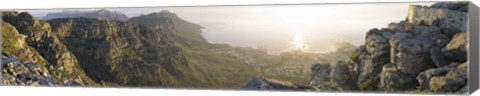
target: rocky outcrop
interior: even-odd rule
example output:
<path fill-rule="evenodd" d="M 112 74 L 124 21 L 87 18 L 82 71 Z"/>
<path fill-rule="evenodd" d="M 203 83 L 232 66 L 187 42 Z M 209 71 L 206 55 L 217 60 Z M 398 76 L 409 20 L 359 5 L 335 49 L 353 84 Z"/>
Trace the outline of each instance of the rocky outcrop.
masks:
<path fill-rule="evenodd" d="M 269 79 L 258 77 L 251 77 L 241 88 L 241 89 L 252 90 L 283 90 L 304 91 L 312 88 L 310 88 L 310 87 L 298 85 L 287 81 L 283 81 L 271 79 Z"/>
<path fill-rule="evenodd" d="M 462 87 L 467 86 L 468 75 L 466 74 L 468 73 L 467 68 L 469 63 L 467 62 L 466 62 L 461 64 L 457 63 L 453 63 L 449 65 L 443 67 L 431 69 L 428 70 L 419 74 L 417 78 L 422 89 L 423 90 L 427 90 L 429 91 L 442 93 L 449 92 L 454 92 L 458 91 L 462 89 Z"/>
<path fill-rule="evenodd" d="M 36 63 L 33 61 L 29 61 L 21 60 L 13 56 L 7 56 L 7 54 L 3 54 L 2 57 L 1 63 L 2 67 L 1 73 L 3 81 L 2 84 L 7 85 L 19 85 L 26 86 L 24 85 L 31 86 L 55 86 L 61 83 L 57 81 L 48 73 L 48 72 L 42 64 Z"/>
<path fill-rule="evenodd" d="M 43 19 L 48 20 L 58 18 L 75 18 L 79 17 L 88 18 L 93 18 L 103 20 L 107 20 L 124 21 L 128 21 L 129 19 L 125 14 L 118 12 L 112 12 L 105 9 L 102 9 L 94 11 L 87 12 L 89 11 L 80 11 L 76 10 L 70 11 L 64 11 L 56 13 L 49 13 L 44 17 L 40 19 Z"/>
<path fill-rule="evenodd" d="M 466 79 L 465 74 L 466 65 L 468 64 L 466 54 L 468 48 L 465 29 L 466 27 L 466 11 L 467 4 L 463 2 L 457 3 L 444 2 L 435 4 L 429 7 L 423 6 L 411 5 L 409 9 L 407 20 L 396 23 L 391 23 L 385 28 L 369 30 L 366 36 L 365 45 L 360 47 L 357 51 L 352 54 L 348 63 L 353 66 L 350 76 L 355 78 L 348 79 L 355 81 L 360 91 L 376 91 L 399 92 L 418 90 L 434 92 L 466 92 L 460 88 L 465 88 Z M 343 75 L 333 74 L 320 76 L 312 75 L 312 82 L 317 83 L 326 83 L 323 85 L 333 85 L 341 89 L 339 84 L 329 84 L 321 80 L 327 78 L 332 78 L 332 82 L 336 82 L 345 84 L 346 78 L 339 78 Z M 452 67 L 456 61 L 464 64 L 460 67 Z M 341 67 L 337 65 L 336 69 Z M 319 74 L 320 72 L 311 74 Z"/>

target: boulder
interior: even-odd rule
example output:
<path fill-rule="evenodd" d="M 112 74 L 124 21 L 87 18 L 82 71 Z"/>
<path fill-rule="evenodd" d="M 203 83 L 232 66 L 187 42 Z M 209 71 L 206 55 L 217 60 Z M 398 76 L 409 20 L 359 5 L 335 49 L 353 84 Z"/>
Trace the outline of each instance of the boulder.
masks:
<path fill-rule="evenodd" d="M 466 62 L 461 64 L 457 63 L 453 63 L 447 66 L 442 67 L 438 68 L 430 69 L 424 72 L 420 73 L 417 77 L 420 87 L 424 90 L 426 90 L 439 93 L 453 92 L 457 91 L 461 91 L 460 89 L 467 84 L 468 77 L 467 72 L 468 74 L 467 70 L 468 62 Z"/>
<path fill-rule="evenodd" d="M 401 72 L 397 69 L 396 65 L 392 64 L 387 64 L 383 66 L 381 75 L 380 76 L 380 86 L 383 90 L 392 92 L 399 91 L 414 90 L 416 87 L 418 83 L 415 77 L 415 75 L 410 74 L 406 74 Z"/>
<path fill-rule="evenodd" d="M 339 85 L 339 87 L 345 90 L 350 90 L 357 89 L 357 87 L 354 80 L 352 73 L 351 75 L 352 67 L 348 63 L 339 61 L 335 65 L 331 73 L 330 74 L 331 78 L 331 82 L 337 84 L 335 85 Z"/>
<path fill-rule="evenodd" d="M 431 47 L 434 46 L 434 41 L 425 36 L 421 35 L 417 35 L 411 34 L 415 32 L 398 32 L 393 35 L 391 41 L 390 39 L 391 51 L 391 56 L 390 63 L 392 64 L 396 64 L 398 68 L 402 73 L 411 74 L 417 74 L 430 68 L 436 67 L 435 66 L 432 61 L 429 54 L 430 50 Z"/>
<path fill-rule="evenodd" d="M 373 91 L 378 89 L 379 77 L 379 75 L 381 71 L 381 66 L 383 66 L 383 64 L 374 63 L 374 61 L 370 56 L 366 55 L 362 60 L 361 60 L 359 65 L 360 67 L 361 68 L 359 73 L 358 74 L 357 81 L 356 83 L 359 89 L 362 90 Z"/>
<path fill-rule="evenodd" d="M 442 53 L 440 48 L 438 47 L 432 47 L 430 50 L 430 55 L 432 59 L 432 60 L 436 66 L 437 67 L 442 67 L 452 63 L 452 60 L 451 60 Z"/>
<path fill-rule="evenodd" d="M 317 85 L 322 83 L 329 82 L 331 78 L 330 74 L 331 70 L 330 64 L 315 64 L 312 66 L 311 73 L 312 71 L 311 82 L 310 86 L 311 85 Z"/>
<path fill-rule="evenodd" d="M 385 29 L 381 29 L 381 30 L 374 28 L 376 29 L 372 29 L 368 32 L 367 33 L 365 43 L 366 49 L 371 55 L 373 59 L 377 59 L 374 61 L 379 61 L 377 62 L 381 64 L 384 63 L 388 63 L 389 59 L 387 56 L 389 56 L 390 49 L 389 40 L 393 32 L 391 32 Z"/>
<path fill-rule="evenodd" d="M 441 50 L 443 54 L 444 54 L 449 58 L 459 62 L 465 62 L 467 59 L 467 33 L 465 32 L 459 32 L 461 33 L 456 34 L 448 44 Z"/>
<path fill-rule="evenodd" d="M 241 89 L 252 90 L 296 90 L 300 91 L 304 90 L 311 89 L 310 87 L 303 86 L 292 83 L 287 81 L 283 81 L 271 79 L 268 79 L 260 77 L 251 77 L 241 88 Z"/>

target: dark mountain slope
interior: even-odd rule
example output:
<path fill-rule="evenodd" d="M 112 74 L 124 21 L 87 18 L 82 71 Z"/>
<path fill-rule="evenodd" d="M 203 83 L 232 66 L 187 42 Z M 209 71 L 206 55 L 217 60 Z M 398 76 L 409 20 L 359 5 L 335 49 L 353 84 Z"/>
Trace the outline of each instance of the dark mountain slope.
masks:
<path fill-rule="evenodd" d="M 197 24 L 192 23 L 184 20 L 179 17 L 174 13 L 169 12 L 164 10 L 164 11 L 153 13 L 147 15 L 143 15 L 135 17 L 133 17 L 128 21 L 131 22 L 147 25 L 160 26 L 170 28 L 172 29 L 168 31 L 171 31 L 174 37 L 177 42 L 188 47 L 207 47 L 209 43 L 207 41 L 205 38 L 203 38 L 201 30 L 203 27 Z"/>
<path fill-rule="evenodd" d="M 69 18 L 67 19 L 53 19 L 48 21 L 51 25 L 55 33 L 59 35 L 60 40 L 79 58 L 80 65 L 86 70 L 86 72 L 93 80 L 98 81 L 113 82 L 121 85 L 134 86 L 160 86 L 164 87 L 183 86 L 189 85 L 181 80 L 194 80 L 195 77 L 185 75 L 191 72 L 189 65 L 182 53 L 182 49 L 178 48 L 173 40 L 167 36 L 163 29 L 130 23 L 113 21 L 84 18 Z"/>

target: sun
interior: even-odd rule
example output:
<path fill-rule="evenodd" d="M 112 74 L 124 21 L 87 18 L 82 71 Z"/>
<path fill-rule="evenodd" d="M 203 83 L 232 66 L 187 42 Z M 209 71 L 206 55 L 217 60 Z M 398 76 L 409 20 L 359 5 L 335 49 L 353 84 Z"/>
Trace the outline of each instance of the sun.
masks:
<path fill-rule="evenodd" d="M 305 43 L 304 42 L 303 33 L 301 32 L 295 32 L 295 35 L 292 41 L 293 46 L 295 50 L 298 50 L 302 51 L 306 50 L 307 47 Z"/>
<path fill-rule="evenodd" d="M 319 9 L 312 6 L 283 6 L 281 7 L 276 7 L 275 10 L 271 10 L 271 14 L 274 20 L 283 25 L 283 29 L 284 28 L 294 34 L 292 41 L 291 39 L 291 47 L 293 47 L 293 50 L 306 51 L 308 46 L 304 41 L 305 39 L 304 34 L 315 28 L 319 26 L 314 22 L 312 21 L 318 21 L 323 14 L 323 12 L 316 10 L 312 10 L 315 9 Z M 290 49 L 292 48 L 287 48 Z"/>

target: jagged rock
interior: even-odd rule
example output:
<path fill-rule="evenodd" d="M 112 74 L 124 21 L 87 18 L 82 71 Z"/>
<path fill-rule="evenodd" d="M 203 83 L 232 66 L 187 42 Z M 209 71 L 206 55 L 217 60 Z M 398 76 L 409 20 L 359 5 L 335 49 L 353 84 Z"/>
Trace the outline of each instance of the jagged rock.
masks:
<path fill-rule="evenodd" d="M 435 66 L 432 61 L 429 54 L 429 49 L 434 45 L 434 41 L 428 39 L 428 37 L 421 35 L 412 35 L 410 31 L 410 33 L 404 32 L 398 32 L 396 33 L 395 33 L 390 41 L 391 49 L 391 58 L 390 63 L 393 64 L 397 64 L 400 71 L 404 73 L 411 74 L 417 74 L 427 69 L 435 67 Z"/>
<path fill-rule="evenodd" d="M 367 55 L 361 62 L 359 65 L 361 67 L 360 72 L 358 76 L 356 84 L 360 90 L 373 91 L 378 89 L 379 79 L 379 75 L 381 71 L 381 67 L 385 64 L 375 64 L 373 60 L 370 56 Z"/>
<path fill-rule="evenodd" d="M 32 63 L 31 61 L 27 61 L 29 63 L 24 63 L 25 61 L 12 56 L 8 56 L 2 55 L 1 70 L 3 78 L 2 76 L 2 82 L 0 83 L 7 85 L 19 85 L 40 86 L 44 86 L 48 85 L 49 86 L 53 86 L 59 84 L 59 83 L 54 81 L 51 76 L 47 75 L 45 76 L 39 73 L 43 73 L 41 66 L 31 66 L 34 65 L 40 65 L 36 63 Z M 37 70 L 28 70 L 30 69 L 39 69 Z"/>
<path fill-rule="evenodd" d="M 271 79 L 267 79 L 259 77 L 251 77 L 241 88 L 241 89 L 254 90 L 296 90 L 300 91 L 303 90 L 312 89 L 309 87 L 303 86 L 295 84 L 290 82 L 277 80 Z"/>
<path fill-rule="evenodd" d="M 381 75 L 380 76 L 380 86 L 383 90 L 388 91 L 394 92 L 397 91 L 401 91 L 412 90 L 416 88 L 416 86 L 418 83 L 415 77 L 415 75 L 410 74 L 406 74 L 401 72 L 397 69 L 396 65 L 392 64 L 387 64 L 383 66 Z"/>
<path fill-rule="evenodd" d="M 429 90 L 429 91 L 442 93 L 449 92 L 453 92 L 457 91 L 467 83 L 468 76 L 467 75 L 468 71 L 467 73 L 468 62 L 466 62 L 462 64 L 456 63 L 450 64 L 450 65 L 438 68 L 430 69 L 426 71 L 421 73 L 417 76 L 417 81 L 418 79 L 421 88 L 425 90 Z"/>
<path fill-rule="evenodd" d="M 345 90 L 352 90 L 357 89 L 357 86 L 356 86 L 351 70 L 352 72 L 352 66 L 345 62 L 343 62 L 339 61 L 334 67 L 330 74 L 331 78 L 330 82 L 334 83 L 340 86 L 338 87 L 341 88 Z"/>
<path fill-rule="evenodd" d="M 365 48 L 367 53 L 360 53 L 359 59 L 354 68 L 355 72 L 353 73 L 358 74 L 358 75 L 356 83 L 359 89 L 364 90 L 371 90 L 370 91 L 378 89 L 378 82 L 379 78 L 378 75 L 380 74 L 382 66 L 390 61 L 389 55 L 390 55 L 390 47 L 389 41 L 393 33 L 388 29 L 383 29 L 373 29 L 368 32 L 366 38 L 365 44 Z M 398 28 L 394 30 L 400 30 Z"/>
<path fill-rule="evenodd" d="M 314 64 L 312 67 L 311 71 L 312 73 L 312 77 L 310 85 L 316 85 L 321 84 L 327 82 L 329 82 L 331 79 L 330 72 L 331 74 L 331 69 L 330 64 Z"/>
<path fill-rule="evenodd" d="M 379 30 L 375 28 L 376 29 L 373 29 L 368 32 L 367 33 L 365 43 L 366 48 L 367 52 L 369 52 L 372 57 L 374 65 L 375 64 L 383 64 L 388 63 L 390 58 L 388 58 L 390 50 L 389 40 L 393 32 L 387 31 L 389 30 L 383 29 Z"/>
<path fill-rule="evenodd" d="M 465 32 L 460 32 L 459 34 L 458 32 L 448 44 L 446 47 L 441 50 L 443 54 L 444 54 L 451 59 L 455 60 L 459 62 L 465 62 L 467 59 L 467 33 Z"/>
<path fill-rule="evenodd" d="M 440 48 L 438 47 L 433 47 L 430 49 L 430 53 L 432 60 L 436 66 L 437 67 L 442 67 L 452 63 L 452 62 L 453 61 L 448 58 L 442 53 Z"/>
<path fill-rule="evenodd" d="M 432 8 L 424 6 L 414 5 L 410 5 L 409 10 L 408 16 L 407 18 L 409 23 L 415 24 L 436 25 L 440 27 L 443 31 L 443 33 L 450 37 L 459 32 L 464 32 L 466 31 L 466 27 L 467 15 L 465 12 L 455 11 L 447 9 L 436 8 Z"/>

